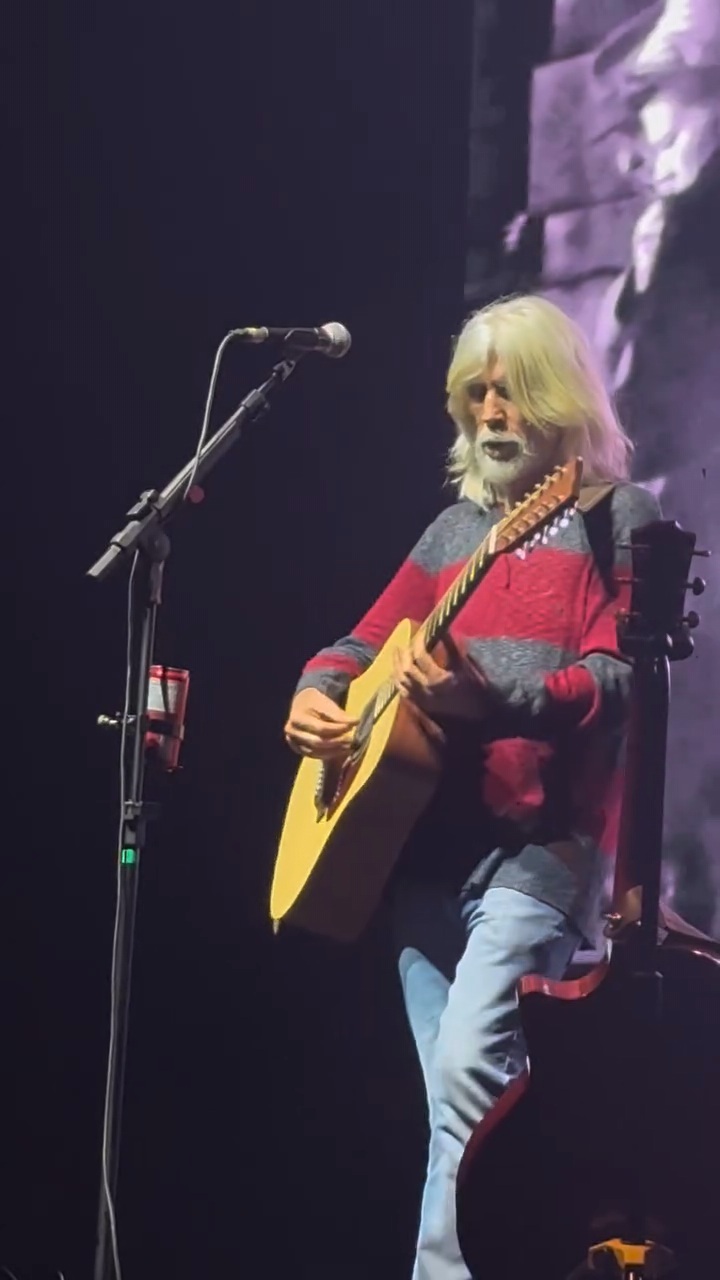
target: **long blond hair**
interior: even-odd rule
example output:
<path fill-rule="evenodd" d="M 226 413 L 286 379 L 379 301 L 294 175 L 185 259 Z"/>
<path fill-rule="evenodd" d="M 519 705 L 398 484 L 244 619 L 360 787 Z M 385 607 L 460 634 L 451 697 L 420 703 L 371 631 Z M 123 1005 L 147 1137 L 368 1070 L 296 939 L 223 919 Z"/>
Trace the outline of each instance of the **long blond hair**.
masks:
<path fill-rule="evenodd" d="M 498 500 L 492 486 L 485 479 L 475 448 L 476 425 L 469 406 L 468 384 L 487 377 L 494 362 L 502 362 L 508 394 L 527 422 L 544 432 L 558 430 L 559 463 L 579 454 L 584 459 L 584 479 L 586 483 L 618 482 L 628 477 L 632 444 L 619 423 L 588 342 L 578 325 L 553 303 L 538 296 L 518 296 L 502 299 L 478 311 L 466 322 L 456 342 L 447 380 L 447 410 L 457 426 L 457 437 L 450 451 L 448 473 L 462 495 L 486 507 Z"/>

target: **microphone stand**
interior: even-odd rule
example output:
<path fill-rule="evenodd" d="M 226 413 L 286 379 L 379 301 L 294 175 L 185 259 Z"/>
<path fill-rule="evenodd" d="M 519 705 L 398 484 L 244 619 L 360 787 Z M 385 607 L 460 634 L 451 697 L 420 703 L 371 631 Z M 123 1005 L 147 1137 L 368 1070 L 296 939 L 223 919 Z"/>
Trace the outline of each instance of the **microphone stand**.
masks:
<path fill-rule="evenodd" d="M 146 490 L 128 513 L 129 523 L 110 539 L 107 549 L 88 571 L 88 576 L 99 582 L 107 578 L 137 552 L 139 556 L 140 581 L 130 608 L 139 612 L 139 638 L 133 712 L 128 721 L 134 728 L 132 762 L 122 815 L 122 836 L 119 850 L 117 928 L 113 978 L 111 1032 L 106 1083 L 103 1156 L 93 1280 L 119 1280 L 113 1255 L 110 1208 L 115 1202 L 118 1179 L 120 1135 L 126 1054 L 139 867 L 148 821 L 158 816 L 160 807 L 145 800 L 145 736 L 148 693 L 158 612 L 161 604 L 164 568 L 170 553 L 170 541 L 163 527 L 176 509 L 184 503 L 189 479 L 201 481 L 239 438 L 243 426 L 269 410 L 271 394 L 291 376 L 301 356 L 290 348 L 290 357 L 275 365 L 268 380 L 248 394 L 233 414 L 206 443 L 201 452 L 178 473 L 161 492 Z"/>

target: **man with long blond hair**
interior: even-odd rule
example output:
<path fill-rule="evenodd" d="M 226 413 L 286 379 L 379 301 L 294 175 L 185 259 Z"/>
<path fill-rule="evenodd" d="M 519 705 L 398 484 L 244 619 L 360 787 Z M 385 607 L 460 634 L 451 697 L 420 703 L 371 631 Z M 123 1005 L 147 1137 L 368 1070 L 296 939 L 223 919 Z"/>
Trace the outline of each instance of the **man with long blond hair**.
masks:
<path fill-rule="evenodd" d="M 614 852 L 619 800 L 619 766 L 632 673 L 617 649 L 616 614 L 630 531 L 659 517 L 656 499 L 627 481 L 630 445 L 617 420 L 581 330 L 553 304 L 536 296 L 501 300 L 471 317 L 458 338 L 448 376 L 448 409 L 457 429 L 448 467 L 460 497 L 428 527 L 388 587 L 351 633 L 310 660 L 301 677 L 285 728 L 287 741 L 297 753 L 329 760 L 346 752 L 355 726 L 341 707 L 349 682 L 368 666 L 402 617 L 424 620 L 496 521 L 558 464 L 581 455 L 586 483 L 602 496 L 530 555 L 507 555 L 496 561 L 452 626 L 454 661 L 447 670 L 438 666 L 419 640 L 395 659 L 397 689 L 444 728 L 448 760 L 438 795 L 403 854 L 391 893 L 403 996 L 427 1091 L 430 1130 L 429 1157 L 421 1211 L 414 1280 L 467 1280 L 455 1226 L 455 1182 L 462 1151 L 472 1131 L 525 1062 L 516 993 L 519 980 L 530 972 L 560 978 L 582 938 L 594 938 L 608 855 Z"/>

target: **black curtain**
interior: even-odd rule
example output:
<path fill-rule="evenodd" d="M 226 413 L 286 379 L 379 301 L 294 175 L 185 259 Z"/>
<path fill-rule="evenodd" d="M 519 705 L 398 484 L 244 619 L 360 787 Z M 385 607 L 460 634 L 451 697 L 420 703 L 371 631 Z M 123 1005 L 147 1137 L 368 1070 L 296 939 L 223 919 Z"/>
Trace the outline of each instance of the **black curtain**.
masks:
<path fill-rule="evenodd" d="M 450 341 L 463 316 L 471 7 L 405 0 L 287 5 L 214 1 L 200 9 L 132 2 L 123 6 L 18 6 L 8 14 L 6 185 L 5 433 L 8 443 L 6 577 L 8 837 L 5 862 L 3 1057 L 13 1090 L 3 1092 L 0 1259 L 24 1277 L 32 1266 L 62 1267 L 67 1279 L 90 1274 L 96 1209 L 114 885 L 117 744 L 94 727 L 97 714 L 118 709 L 123 681 L 125 583 L 89 584 L 83 575 L 142 488 L 164 483 L 193 451 L 215 346 L 231 325 L 345 322 L 354 334 L 352 354 L 341 363 L 309 359 L 267 420 L 251 430 L 209 483 L 206 503 L 175 525 L 156 656 L 192 671 L 184 770 L 167 788 L 141 871 L 119 1215 L 122 1254 L 128 1277 L 263 1274 L 314 1277 L 394 1276 L 409 1266 L 424 1141 L 421 1093 L 382 929 L 348 952 L 299 936 L 271 937 L 265 908 L 275 842 L 292 769 L 280 737 L 285 708 L 301 662 L 363 610 L 442 501 L 442 462 L 449 439 L 441 387 Z M 226 360 L 216 421 L 266 374 L 268 353 L 233 351 Z"/>

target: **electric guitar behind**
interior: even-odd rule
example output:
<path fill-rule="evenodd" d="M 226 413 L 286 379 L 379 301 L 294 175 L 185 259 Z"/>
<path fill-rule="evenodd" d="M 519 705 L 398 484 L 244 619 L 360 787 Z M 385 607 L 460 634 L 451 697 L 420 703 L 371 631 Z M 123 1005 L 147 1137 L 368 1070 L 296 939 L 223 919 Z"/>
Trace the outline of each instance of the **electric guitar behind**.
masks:
<path fill-rule="evenodd" d="M 717 1225 L 717 1166 L 720 1138 L 720 946 L 661 909 L 660 892 L 670 661 L 690 657 L 696 615 L 685 615 L 685 589 L 701 590 L 701 582 L 687 583 L 696 538 L 671 522 L 658 522 L 632 532 L 632 596 L 629 612 L 619 618 L 619 647 L 633 663 L 634 682 L 620 835 L 611 919 L 612 956 L 581 979 L 557 982 L 529 976 L 520 983 L 520 1008 L 529 1067 L 508 1089 L 471 1136 L 458 1171 L 457 1229 L 463 1253 L 474 1280 L 573 1280 L 593 1276 L 686 1280 L 720 1274 L 720 1248 Z"/>

